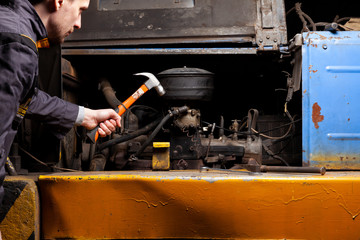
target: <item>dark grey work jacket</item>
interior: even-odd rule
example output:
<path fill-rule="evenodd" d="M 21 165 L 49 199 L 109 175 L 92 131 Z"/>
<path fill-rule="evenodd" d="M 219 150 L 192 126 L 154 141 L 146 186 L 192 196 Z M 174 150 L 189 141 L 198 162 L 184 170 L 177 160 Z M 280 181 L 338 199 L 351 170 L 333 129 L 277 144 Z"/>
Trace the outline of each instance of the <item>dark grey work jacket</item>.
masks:
<path fill-rule="evenodd" d="M 47 32 L 41 20 L 32 5 L 26 0 L 0 0 L 0 207 L 4 193 L 2 185 L 5 174 L 5 170 L 4 166 L 6 157 L 9 153 L 11 145 L 17 130 L 13 123 L 20 104 L 21 104 L 31 97 L 31 101 L 27 113 L 44 122 L 48 125 L 50 130 L 59 138 L 63 137 L 73 126 L 78 115 L 79 107 L 56 97 L 52 97 L 40 90 L 34 91 L 33 86 L 38 74 L 38 53 L 26 43 L 16 40 L 12 41 L 10 37 L 20 35 L 34 43 L 47 37 Z"/>

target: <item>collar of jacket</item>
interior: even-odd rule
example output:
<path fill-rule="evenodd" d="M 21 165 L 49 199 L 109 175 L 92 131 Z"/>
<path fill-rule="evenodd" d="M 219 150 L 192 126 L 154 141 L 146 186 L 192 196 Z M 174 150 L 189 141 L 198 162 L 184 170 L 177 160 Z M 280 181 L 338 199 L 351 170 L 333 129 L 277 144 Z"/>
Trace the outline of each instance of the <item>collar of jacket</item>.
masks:
<path fill-rule="evenodd" d="M 9 32 L 16 33 L 27 36 L 35 42 L 38 48 L 45 47 L 49 47 L 49 43 L 47 39 L 47 32 L 45 27 L 42 21 L 38 15 L 35 9 L 32 5 L 28 0 L 9 0 L 7 1 L 0 1 L 0 32 Z"/>

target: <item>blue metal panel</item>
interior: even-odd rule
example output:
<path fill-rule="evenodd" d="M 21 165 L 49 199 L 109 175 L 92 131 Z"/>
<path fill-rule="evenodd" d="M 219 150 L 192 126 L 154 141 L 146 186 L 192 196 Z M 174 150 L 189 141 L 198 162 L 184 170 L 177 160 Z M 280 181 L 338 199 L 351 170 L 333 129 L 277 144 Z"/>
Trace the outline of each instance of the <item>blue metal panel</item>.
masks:
<path fill-rule="evenodd" d="M 303 165 L 308 166 L 324 166 L 330 169 L 360 169 L 360 32 L 310 32 L 302 34 L 304 40 L 302 48 L 303 61 L 302 67 L 303 115 Z"/>

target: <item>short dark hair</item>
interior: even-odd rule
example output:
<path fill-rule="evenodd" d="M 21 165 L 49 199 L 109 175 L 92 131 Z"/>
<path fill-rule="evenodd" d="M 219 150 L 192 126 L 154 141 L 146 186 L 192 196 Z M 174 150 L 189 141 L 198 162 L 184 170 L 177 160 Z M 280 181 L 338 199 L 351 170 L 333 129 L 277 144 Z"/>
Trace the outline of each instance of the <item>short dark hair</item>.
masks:
<path fill-rule="evenodd" d="M 44 1 L 45 0 L 29 0 L 29 2 L 33 5 L 39 4 L 40 3 Z"/>

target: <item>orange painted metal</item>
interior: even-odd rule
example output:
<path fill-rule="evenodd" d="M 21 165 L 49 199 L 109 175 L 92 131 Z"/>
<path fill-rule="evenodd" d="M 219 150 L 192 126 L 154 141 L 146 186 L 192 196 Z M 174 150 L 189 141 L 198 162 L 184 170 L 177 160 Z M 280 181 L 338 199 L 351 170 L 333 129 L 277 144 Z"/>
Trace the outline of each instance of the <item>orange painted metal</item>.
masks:
<path fill-rule="evenodd" d="M 54 174 L 39 177 L 42 209 L 42 231 L 44 239 L 68 238 L 83 239 L 131 239 L 144 238 L 148 239 L 173 238 L 204 239 L 202 238 L 221 239 L 360 239 L 360 172 L 331 172 L 324 175 L 302 174 L 271 174 L 251 175 L 244 173 L 223 172 L 171 171 L 169 172 L 114 172 Z"/>

